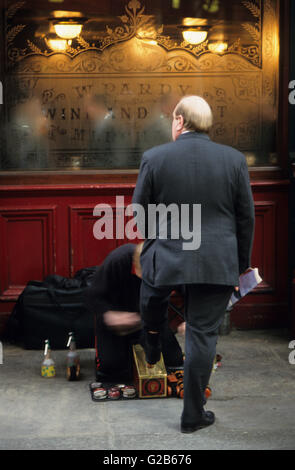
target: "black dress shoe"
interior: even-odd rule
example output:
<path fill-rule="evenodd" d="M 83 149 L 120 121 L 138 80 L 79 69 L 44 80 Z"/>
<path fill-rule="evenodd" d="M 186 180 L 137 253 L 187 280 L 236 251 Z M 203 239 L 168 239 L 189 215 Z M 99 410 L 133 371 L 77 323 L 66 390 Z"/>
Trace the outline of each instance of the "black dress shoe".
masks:
<path fill-rule="evenodd" d="M 201 421 L 193 425 L 187 425 L 181 424 L 181 432 L 184 433 L 192 433 L 200 429 L 204 428 L 213 424 L 215 420 L 215 416 L 213 412 L 209 411 L 206 411 Z"/>
<path fill-rule="evenodd" d="M 160 360 L 161 354 L 161 347 L 160 334 L 158 333 L 151 333 L 147 331 L 144 331 L 143 346 L 145 352 L 146 360 L 149 365 L 154 365 Z"/>

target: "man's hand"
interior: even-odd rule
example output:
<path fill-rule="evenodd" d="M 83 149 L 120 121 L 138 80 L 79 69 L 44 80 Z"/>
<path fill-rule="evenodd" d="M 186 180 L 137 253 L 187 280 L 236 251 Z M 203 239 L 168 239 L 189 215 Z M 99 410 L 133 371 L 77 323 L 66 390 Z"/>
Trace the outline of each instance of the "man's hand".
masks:
<path fill-rule="evenodd" d="M 108 311 L 104 313 L 104 322 L 106 326 L 118 333 L 123 333 L 128 334 L 128 332 L 137 328 L 140 328 L 141 324 L 141 318 L 139 314 L 135 312 Z"/>

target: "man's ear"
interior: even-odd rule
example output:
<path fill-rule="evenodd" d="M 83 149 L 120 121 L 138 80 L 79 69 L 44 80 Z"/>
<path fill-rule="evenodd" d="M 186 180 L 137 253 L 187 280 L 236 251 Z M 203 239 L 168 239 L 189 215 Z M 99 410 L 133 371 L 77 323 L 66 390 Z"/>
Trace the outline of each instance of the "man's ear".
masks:
<path fill-rule="evenodd" d="M 184 124 L 184 119 L 182 115 L 178 115 L 180 116 L 177 116 L 177 123 L 176 128 L 178 131 L 182 131 Z"/>

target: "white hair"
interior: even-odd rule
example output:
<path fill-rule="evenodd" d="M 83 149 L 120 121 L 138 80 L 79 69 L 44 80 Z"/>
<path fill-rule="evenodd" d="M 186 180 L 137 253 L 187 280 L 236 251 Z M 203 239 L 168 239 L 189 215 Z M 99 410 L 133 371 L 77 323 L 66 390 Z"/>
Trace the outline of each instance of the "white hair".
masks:
<path fill-rule="evenodd" d="M 184 96 L 175 107 L 174 114 L 176 116 L 182 115 L 184 122 L 184 129 L 199 132 L 203 132 L 208 133 L 213 123 L 213 116 L 212 111 L 208 103 L 207 103 L 201 96 Z"/>

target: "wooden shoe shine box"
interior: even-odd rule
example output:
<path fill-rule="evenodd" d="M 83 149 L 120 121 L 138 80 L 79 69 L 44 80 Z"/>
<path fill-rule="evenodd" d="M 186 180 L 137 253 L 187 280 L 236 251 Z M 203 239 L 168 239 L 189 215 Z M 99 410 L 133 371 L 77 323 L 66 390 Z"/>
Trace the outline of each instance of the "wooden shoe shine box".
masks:
<path fill-rule="evenodd" d="M 167 373 L 162 354 L 159 362 L 154 367 L 150 368 L 147 365 L 144 351 L 141 345 L 137 344 L 133 346 L 134 370 L 134 384 L 140 398 L 156 398 L 167 397 Z"/>

